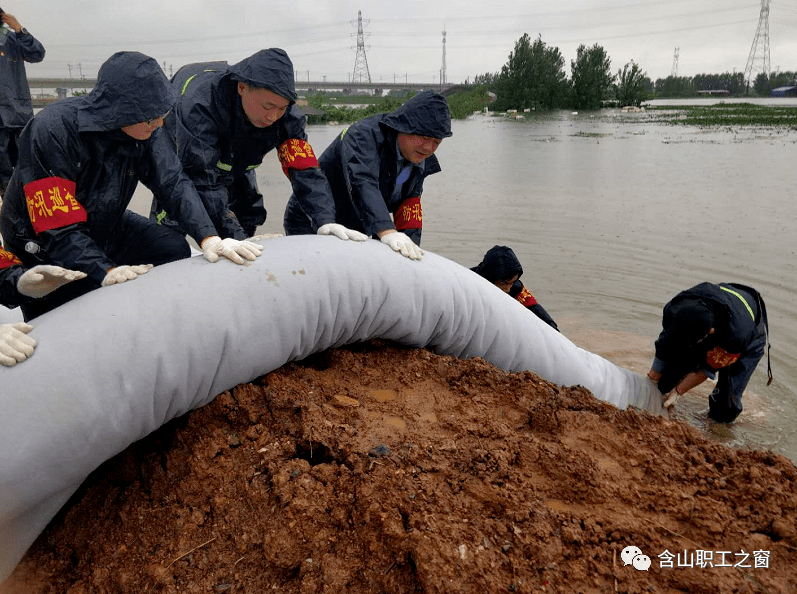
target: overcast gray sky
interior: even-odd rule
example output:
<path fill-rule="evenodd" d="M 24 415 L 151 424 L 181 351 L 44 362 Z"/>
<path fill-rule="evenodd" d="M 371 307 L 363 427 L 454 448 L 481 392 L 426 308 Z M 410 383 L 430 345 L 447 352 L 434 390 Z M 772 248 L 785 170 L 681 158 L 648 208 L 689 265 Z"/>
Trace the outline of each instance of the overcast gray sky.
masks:
<path fill-rule="evenodd" d="M 47 53 L 43 63 L 27 66 L 29 77 L 50 76 L 70 77 L 95 77 L 100 64 L 117 50 L 138 50 L 159 60 L 168 75 L 185 63 L 215 60 L 236 62 L 265 47 L 283 47 L 289 54 L 301 80 L 349 81 L 355 66 L 358 10 L 362 11 L 367 60 L 372 81 L 439 82 L 443 56 L 442 31 L 446 31 L 446 77 L 449 82 L 462 82 L 481 73 L 500 71 L 518 39 L 525 33 L 559 49 L 565 59 L 567 76 L 579 45 L 601 44 L 611 58 L 613 73 L 633 58 L 653 80 L 670 75 L 677 46 L 679 75 L 744 71 L 759 24 L 761 0 L 559 0 L 555 2 L 508 0 L 489 2 L 482 0 L 281 0 L 225 0 L 203 1 L 175 0 L 48 0 L 40 2 L 0 0 L 0 7 L 14 15 L 44 44 Z M 769 17 L 770 69 L 797 71 L 797 0 L 771 0 Z"/>

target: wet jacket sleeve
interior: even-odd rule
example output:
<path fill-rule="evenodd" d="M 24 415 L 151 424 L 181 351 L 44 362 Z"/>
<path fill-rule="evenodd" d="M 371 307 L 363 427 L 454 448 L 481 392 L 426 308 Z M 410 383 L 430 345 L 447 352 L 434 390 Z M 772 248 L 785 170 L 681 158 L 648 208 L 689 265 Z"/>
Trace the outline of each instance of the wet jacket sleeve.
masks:
<path fill-rule="evenodd" d="M 25 269 L 22 265 L 18 264 L 2 268 L 0 268 L 0 304 L 8 308 L 14 308 L 31 299 L 19 293 L 17 289 L 17 284 L 20 276 L 24 273 Z M 0 257 L 0 266 L 3 266 L 2 257 Z"/>
<path fill-rule="evenodd" d="M 379 146 L 376 138 L 371 130 L 364 126 L 351 126 L 343 137 L 341 143 L 341 166 L 347 189 L 355 211 L 360 219 L 366 234 L 375 235 L 382 230 L 395 228 L 389 210 L 380 190 L 379 180 L 380 168 Z"/>
<path fill-rule="evenodd" d="M 205 209 L 219 235 L 236 239 L 245 239 L 246 235 L 240 223 L 229 208 L 229 194 L 226 186 L 222 183 L 220 171 L 217 166 L 221 156 L 219 145 L 219 131 L 217 122 L 206 106 L 200 103 L 193 103 L 188 111 L 177 118 L 177 142 L 180 161 L 184 170 L 194 185 Z"/>
<path fill-rule="evenodd" d="M 290 179 L 294 195 L 300 204 L 302 209 L 312 220 L 317 228 L 325 224 L 335 222 L 335 207 L 330 186 L 325 175 L 319 166 L 314 150 L 309 144 L 304 125 L 304 117 L 294 104 L 280 121 L 281 131 L 281 138 L 285 139 L 279 148 L 279 158 L 286 176 Z"/>
<path fill-rule="evenodd" d="M 559 332 L 558 326 L 552 318 L 543 307 L 541 304 L 537 303 L 537 304 L 529 308 L 534 314 L 547 324 Z"/>
<path fill-rule="evenodd" d="M 523 284 L 520 280 L 516 280 L 509 292 L 518 301 L 544 322 L 559 332 L 557 324 L 533 295 Z"/>
<path fill-rule="evenodd" d="M 149 144 L 148 158 L 143 163 L 140 180 L 158 196 L 160 202 L 188 234 L 199 244 L 205 238 L 217 234 L 216 229 L 196 189 L 182 169 L 178 158 L 164 130 L 159 130 L 154 134 Z"/>
<path fill-rule="evenodd" d="M 29 63 L 37 63 L 42 61 L 45 56 L 45 50 L 42 44 L 32 35 L 24 30 L 19 33 L 9 33 L 9 40 L 13 38 L 13 42 L 11 46 L 14 50 L 18 57 Z"/>
<path fill-rule="evenodd" d="M 61 129 L 53 130 L 44 125 L 31 125 L 26 129 L 32 138 L 20 147 L 20 158 L 18 167 L 28 203 L 28 210 L 33 213 L 31 220 L 36 230 L 38 240 L 50 260 L 54 263 L 69 269 L 85 272 L 94 282 L 101 283 L 109 269 L 116 265 L 90 236 L 84 202 L 93 198 L 75 191 L 78 164 L 86 160 L 87 156 L 81 154 L 81 143 L 75 128 L 52 123 Z M 43 227 L 37 229 L 33 219 L 37 213 L 36 193 L 48 191 L 45 186 L 55 188 L 70 205 L 71 224 L 53 218 Z M 68 195 L 71 188 L 73 196 Z M 63 214 L 53 212 L 59 217 Z"/>

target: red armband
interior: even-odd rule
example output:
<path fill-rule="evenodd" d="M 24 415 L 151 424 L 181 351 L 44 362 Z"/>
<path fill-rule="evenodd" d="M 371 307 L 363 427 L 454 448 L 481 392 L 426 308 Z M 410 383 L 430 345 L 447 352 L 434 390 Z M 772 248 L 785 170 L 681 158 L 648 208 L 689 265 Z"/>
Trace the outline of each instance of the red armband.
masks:
<path fill-rule="evenodd" d="M 39 234 L 45 231 L 87 221 L 87 212 L 75 197 L 75 182 L 59 177 L 49 177 L 31 182 L 23 186 L 30 220 L 35 232 Z"/>
<path fill-rule="evenodd" d="M 304 170 L 309 168 L 318 167 L 318 161 L 310 144 L 306 141 L 298 139 L 289 139 L 282 144 L 278 151 L 278 156 L 284 173 L 290 180 L 290 169 L 300 170 Z"/>
<path fill-rule="evenodd" d="M 397 231 L 401 231 L 411 229 L 422 229 L 422 212 L 420 196 L 416 196 L 405 199 L 400 205 L 394 216 L 394 225 Z"/>
<path fill-rule="evenodd" d="M 518 300 L 523 306 L 530 307 L 539 303 L 537 301 L 530 291 L 524 286 L 520 293 L 516 296 L 516 300 Z"/>
<path fill-rule="evenodd" d="M 17 256 L 10 252 L 0 247 L 0 269 L 8 268 L 12 266 L 21 264 L 21 262 Z"/>
<path fill-rule="evenodd" d="M 706 353 L 706 363 L 713 369 L 720 369 L 729 366 L 737 361 L 740 355 L 741 354 L 735 354 L 729 353 L 720 347 L 718 345 Z"/>

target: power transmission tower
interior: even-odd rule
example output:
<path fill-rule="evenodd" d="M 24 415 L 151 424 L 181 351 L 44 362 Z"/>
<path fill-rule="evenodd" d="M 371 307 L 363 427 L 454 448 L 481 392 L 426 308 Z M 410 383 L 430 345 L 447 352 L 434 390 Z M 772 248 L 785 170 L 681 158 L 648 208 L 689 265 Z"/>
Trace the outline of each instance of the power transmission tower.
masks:
<path fill-rule="evenodd" d="M 748 59 L 744 74 L 745 83 L 748 89 L 753 81 L 753 72 L 759 72 L 757 66 L 760 65 L 760 71 L 769 76 L 770 70 L 770 55 L 769 32 L 768 20 L 770 0 L 761 0 L 761 7 L 759 21 Z"/>
<path fill-rule="evenodd" d="M 673 77 L 677 77 L 678 75 L 679 48 L 680 47 L 675 47 L 671 75 Z"/>
<path fill-rule="evenodd" d="M 440 82 L 441 86 L 446 84 L 447 80 L 446 65 L 446 32 L 444 27 L 442 34 L 442 63 L 440 71 Z"/>
<path fill-rule="evenodd" d="M 367 61 L 364 41 L 363 22 L 361 11 L 358 11 L 358 18 L 357 22 L 358 26 L 357 37 L 357 50 L 352 78 L 352 82 L 363 82 L 363 80 L 370 83 L 371 79 Z"/>

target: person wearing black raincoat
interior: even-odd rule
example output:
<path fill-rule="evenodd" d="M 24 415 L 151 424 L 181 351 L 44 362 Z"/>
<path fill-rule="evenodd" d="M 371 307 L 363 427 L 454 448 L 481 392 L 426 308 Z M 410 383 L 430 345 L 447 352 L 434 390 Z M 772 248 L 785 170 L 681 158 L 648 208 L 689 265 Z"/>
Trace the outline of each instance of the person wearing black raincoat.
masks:
<path fill-rule="evenodd" d="M 166 128 L 174 140 L 183 169 L 193 182 L 220 236 L 241 239 L 253 236 L 257 227 L 265 222 L 267 214 L 256 183 L 255 170 L 268 152 L 276 149 L 284 173 L 290 181 L 295 195 L 315 222 L 319 234 L 364 241 L 366 237 L 335 224 L 334 207 L 328 183 L 321 171 L 305 130 L 305 117 L 295 104 L 296 97 L 293 65 L 286 53 L 278 48 L 264 49 L 230 67 L 224 62 L 190 64 L 182 67 L 173 77 L 172 83 L 179 95 L 175 111 L 166 121 Z M 150 217 L 161 225 L 176 228 L 172 209 L 155 194 Z"/>
<path fill-rule="evenodd" d="M 329 145 L 318 161 L 331 186 L 335 204 L 335 220 L 349 228 L 360 230 L 369 236 L 375 236 L 406 257 L 419 260 L 423 253 L 420 247 L 422 228 L 421 197 L 425 178 L 441 170 L 435 151 L 443 139 L 452 136 L 450 112 L 445 98 L 438 93 L 427 91 L 416 95 L 391 113 L 372 116 L 350 125 Z M 284 218 L 284 228 L 288 235 L 314 233 L 316 226 L 312 214 L 295 195 L 289 199 Z"/>
<path fill-rule="evenodd" d="M 7 190 L 0 217 L 5 245 L 27 267 L 50 263 L 88 275 L 20 308 L 26 321 L 96 288 L 132 280 L 153 266 L 191 256 L 190 248 L 183 235 L 161 227 L 126 209 L 139 182 L 163 196 L 212 263 L 223 256 L 239 263 L 256 258 L 263 248 L 254 243 L 220 239 L 190 180 L 184 174 L 166 134 L 161 129 L 163 117 L 175 104 L 172 87 L 155 60 L 138 52 L 120 52 L 113 55 L 100 68 L 96 85 L 89 95 L 64 99 L 43 109 L 25 128 L 19 139 L 19 160 Z"/>
<path fill-rule="evenodd" d="M 557 324 L 519 279 L 523 273 L 523 269 L 513 250 L 509 247 L 496 245 L 487 252 L 481 262 L 470 270 L 475 272 L 505 292 L 518 301 L 548 325 L 559 331 Z"/>
<path fill-rule="evenodd" d="M 768 323 L 765 305 L 760 293 L 754 289 L 740 284 L 703 282 L 678 294 L 664 306 L 661 332 L 655 343 L 655 356 L 648 375 L 665 397 L 665 406 L 672 406 L 681 395 L 708 379 L 718 375 L 717 383 L 709 398 L 708 416 L 716 422 L 732 423 L 742 411 L 742 395 L 768 343 Z M 768 386 L 772 379 L 771 368 L 768 361 Z"/>
<path fill-rule="evenodd" d="M 0 9 L 0 91 L 0 196 L 2 196 L 13 172 L 17 159 L 17 138 L 24 127 L 33 116 L 31 96 L 24 62 L 37 63 L 44 59 L 45 50 L 42 44 L 27 31 L 12 14 L 4 12 Z M 2 26 L 7 25 L 10 30 Z"/>
<path fill-rule="evenodd" d="M 18 306 L 23 302 L 42 297 L 67 283 L 86 277 L 85 273 L 65 269 L 57 266 L 39 265 L 27 270 L 15 255 L 0 246 L 0 304 L 10 309 Z M 0 324 L 0 365 L 13 366 L 31 356 L 37 342 L 27 334 L 34 328 L 22 322 Z"/>

